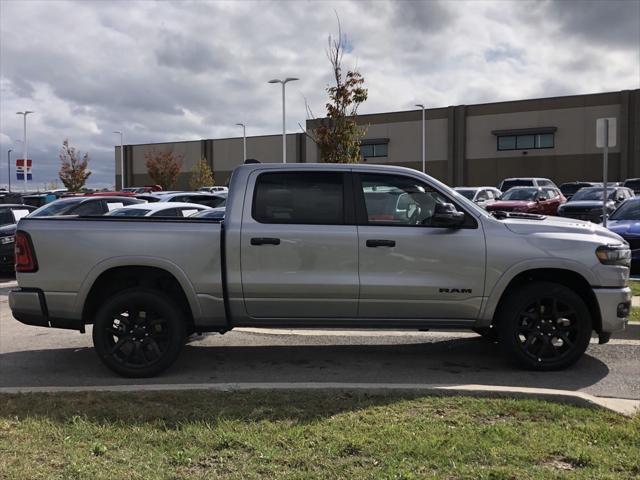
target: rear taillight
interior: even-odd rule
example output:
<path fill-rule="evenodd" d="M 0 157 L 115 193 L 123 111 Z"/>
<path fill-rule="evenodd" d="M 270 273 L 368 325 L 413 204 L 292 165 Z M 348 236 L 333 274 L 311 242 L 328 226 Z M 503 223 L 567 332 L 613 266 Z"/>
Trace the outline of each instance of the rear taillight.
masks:
<path fill-rule="evenodd" d="M 29 234 L 23 231 L 17 231 L 15 237 L 15 268 L 17 272 L 36 272 L 38 269 L 37 261 L 31 240 Z"/>

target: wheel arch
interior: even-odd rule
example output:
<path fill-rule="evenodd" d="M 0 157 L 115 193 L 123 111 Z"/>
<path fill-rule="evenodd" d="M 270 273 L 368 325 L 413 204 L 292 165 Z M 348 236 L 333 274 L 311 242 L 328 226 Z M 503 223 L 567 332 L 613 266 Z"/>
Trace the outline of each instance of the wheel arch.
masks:
<path fill-rule="evenodd" d="M 584 300 L 591 315 L 594 330 L 600 332 L 602 328 L 602 320 L 597 299 L 589 282 L 585 276 L 575 270 L 560 268 L 538 267 L 523 270 L 510 277 L 509 281 L 504 283 L 498 292 L 495 287 L 483 313 L 483 326 L 488 326 L 494 323 L 496 317 L 505 301 L 511 293 L 521 286 L 536 281 L 543 281 L 555 283 L 566 286 L 575 292 Z"/>
<path fill-rule="evenodd" d="M 78 301 L 81 305 L 82 319 L 85 324 L 93 323 L 93 317 L 100 304 L 107 298 L 118 292 L 134 287 L 144 287 L 163 292 L 177 304 L 185 314 L 189 324 L 193 326 L 194 320 L 200 312 L 200 308 L 196 298 L 195 291 L 186 277 L 179 269 L 176 273 L 176 268 L 167 268 L 167 264 L 159 266 L 154 262 L 138 262 L 133 263 L 101 265 L 95 267 L 84 282 L 79 295 Z"/>

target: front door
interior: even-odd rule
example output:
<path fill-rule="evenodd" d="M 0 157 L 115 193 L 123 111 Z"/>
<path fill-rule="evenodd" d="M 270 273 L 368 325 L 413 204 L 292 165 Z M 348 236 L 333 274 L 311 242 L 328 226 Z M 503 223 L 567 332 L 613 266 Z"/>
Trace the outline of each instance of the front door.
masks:
<path fill-rule="evenodd" d="M 478 316 L 484 292 L 485 266 L 485 239 L 482 227 L 473 214 L 467 212 L 463 225 L 459 228 L 444 228 L 431 226 L 436 203 L 453 203 L 457 210 L 465 212 L 456 202 L 419 180 L 409 176 L 393 174 L 363 173 L 355 176 L 356 208 L 358 225 L 360 290 L 359 316 L 363 318 L 452 319 L 474 319 Z"/>
<path fill-rule="evenodd" d="M 247 196 L 247 201 L 252 201 L 252 208 L 243 212 L 241 240 L 241 265 L 243 294 L 247 313 L 253 318 L 285 318 L 294 319 L 357 317 L 358 286 L 357 241 L 357 230 L 354 219 L 352 190 L 345 180 L 351 178 L 343 171 L 274 171 L 254 174 L 248 185 L 250 193 L 253 186 L 253 198 Z"/>

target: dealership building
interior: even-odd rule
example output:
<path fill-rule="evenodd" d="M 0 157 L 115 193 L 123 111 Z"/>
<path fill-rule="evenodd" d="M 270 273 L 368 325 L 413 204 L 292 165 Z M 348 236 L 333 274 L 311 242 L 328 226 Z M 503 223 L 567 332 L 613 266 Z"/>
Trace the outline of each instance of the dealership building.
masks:
<path fill-rule="evenodd" d="M 594 181 L 602 178 L 602 150 L 596 147 L 596 120 L 600 118 L 616 118 L 616 146 L 609 149 L 608 177 L 612 182 L 640 176 L 640 89 L 604 93 L 432 108 L 426 110 L 426 172 L 452 186 L 496 185 L 502 178 L 518 176 L 547 177 L 558 183 L 576 180 Z M 175 188 L 187 190 L 193 167 L 203 158 L 213 170 L 217 184 L 224 184 L 235 167 L 243 163 L 243 138 L 238 137 L 124 146 L 125 186 L 139 186 L 153 183 L 146 173 L 145 156 L 149 151 L 170 151 L 182 156 L 184 164 Z M 422 110 L 410 110 L 357 116 L 358 122 L 366 131 L 361 147 L 362 163 L 399 165 L 420 170 L 422 166 Z M 247 157 L 266 162 L 282 162 L 282 135 L 247 136 Z M 286 140 L 288 163 L 321 162 L 317 145 L 304 133 L 288 134 Z M 120 148 L 115 147 L 116 187 L 121 186 Z M 309 133 L 320 124 L 321 119 L 306 121 L 306 128 Z"/>

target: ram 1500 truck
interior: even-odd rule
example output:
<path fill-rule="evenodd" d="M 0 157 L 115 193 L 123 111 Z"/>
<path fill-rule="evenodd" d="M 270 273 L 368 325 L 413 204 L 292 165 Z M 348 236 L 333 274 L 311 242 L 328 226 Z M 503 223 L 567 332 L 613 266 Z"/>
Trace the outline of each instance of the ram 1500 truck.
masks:
<path fill-rule="evenodd" d="M 488 337 L 496 337 L 506 353 L 526 368 L 544 370 L 562 369 L 576 362 L 586 349 L 594 330 L 602 343 L 626 325 L 631 296 L 627 284 L 630 260 L 629 246 L 617 235 L 597 225 L 575 220 L 505 212 L 489 214 L 437 180 L 414 170 L 391 166 L 312 164 L 255 164 L 238 167 L 232 177 L 224 220 L 135 217 L 23 218 L 15 238 L 18 288 L 9 293 L 14 318 L 26 324 L 84 331 L 85 325 L 93 323 L 92 336 L 99 358 L 116 373 L 133 377 L 154 376 L 175 361 L 188 335 L 195 332 L 225 332 L 235 327 L 292 327 L 406 329 L 472 329 Z"/>

